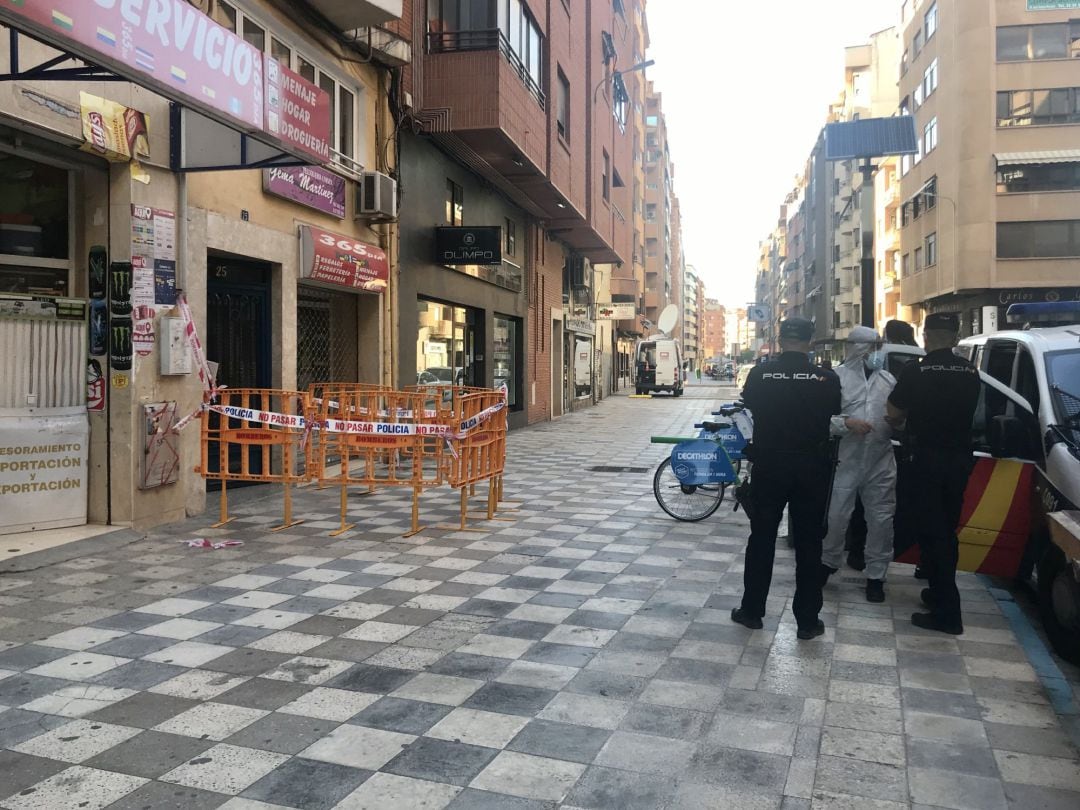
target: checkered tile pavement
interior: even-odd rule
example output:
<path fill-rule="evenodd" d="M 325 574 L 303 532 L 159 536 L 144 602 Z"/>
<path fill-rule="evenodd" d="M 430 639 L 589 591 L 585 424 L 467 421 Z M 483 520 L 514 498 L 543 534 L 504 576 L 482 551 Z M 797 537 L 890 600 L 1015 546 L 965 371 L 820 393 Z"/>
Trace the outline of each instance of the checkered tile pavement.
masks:
<path fill-rule="evenodd" d="M 404 540 L 410 516 L 406 493 L 383 492 L 350 500 L 357 529 L 335 540 L 337 491 L 306 489 L 295 498 L 304 523 L 278 534 L 267 531 L 280 517 L 279 495 L 234 506 L 239 520 L 219 531 L 207 530 L 208 516 L 163 529 L 136 543 L 0 579 L 0 807 L 12 810 L 78 808 L 333 808 L 489 810 L 681 808 L 1080 808 L 1080 762 L 1021 647 L 982 582 L 963 578 L 967 633 L 958 639 L 922 633 L 907 623 L 919 595 L 908 568 L 896 566 L 885 605 L 866 604 L 858 577 L 846 577 L 826 590 L 825 637 L 797 642 L 789 605 L 793 587 L 791 554 L 781 547 L 765 630 L 752 632 L 731 623 L 728 614 L 739 598 L 746 523 L 726 506 L 704 524 L 677 524 L 661 514 L 651 495 L 651 475 L 588 473 L 589 464 L 654 467 L 666 450 L 648 445 L 648 434 L 685 432 L 725 390 L 702 387 L 680 400 L 611 400 L 590 411 L 511 435 L 507 498 L 522 503 L 512 522 L 483 524 L 484 533 L 435 530 Z M 456 492 L 425 493 L 422 516 L 428 525 L 456 522 Z M 240 538 L 246 545 L 218 551 L 186 548 L 181 541 L 199 536 Z"/>

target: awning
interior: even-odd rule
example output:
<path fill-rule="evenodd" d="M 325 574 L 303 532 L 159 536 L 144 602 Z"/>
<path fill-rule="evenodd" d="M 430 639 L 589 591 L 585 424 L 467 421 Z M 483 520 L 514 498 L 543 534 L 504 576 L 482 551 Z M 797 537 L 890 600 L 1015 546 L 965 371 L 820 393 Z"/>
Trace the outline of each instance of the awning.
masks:
<path fill-rule="evenodd" d="M 1054 150 L 1006 153 L 996 154 L 995 158 L 998 166 L 1051 164 L 1080 162 L 1080 149 L 1068 149 L 1066 150 Z"/>

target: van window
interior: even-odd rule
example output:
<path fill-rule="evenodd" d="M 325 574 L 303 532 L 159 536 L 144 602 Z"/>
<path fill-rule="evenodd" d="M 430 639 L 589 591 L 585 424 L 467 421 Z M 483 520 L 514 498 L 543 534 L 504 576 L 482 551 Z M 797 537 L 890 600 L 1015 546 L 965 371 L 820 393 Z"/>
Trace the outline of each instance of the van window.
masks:
<path fill-rule="evenodd" d="M 1040 391 L 1034 361 L 1029 351 L 1022 347 L 1019 352 L 1016 375 L 1016 384 L 1013 389 L 1027 400 L 1035 414 L 1039 414 L 1040 400 Z"/>
<path fill-rule="evenodd" d="M 1017 346 L 1012 342 L 999 341 L 989 344 L 989 358 L 986 369 L 987 373 L 1005 385 L 1011 387 L 1013 378 L 1013 372 Z"/>
<path fill-rule="evenodd" d="M 656 367 L 656 347 L 655 343 L 643 343 L 639 348 L 637 363 L 645 365 L 649 367 Z"/>

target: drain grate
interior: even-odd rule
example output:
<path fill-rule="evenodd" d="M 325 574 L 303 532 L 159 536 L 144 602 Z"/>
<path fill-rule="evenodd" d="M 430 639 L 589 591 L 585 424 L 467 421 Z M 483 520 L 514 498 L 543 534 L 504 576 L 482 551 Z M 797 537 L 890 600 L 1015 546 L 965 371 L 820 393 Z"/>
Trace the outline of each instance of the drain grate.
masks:
<path fill-rule="evenodd" d="M 631 474 L 641 474 L 649 472 L 649 468 L 643 467 L 611 466 L 593 466 L 585 468 L 587 472 L 608 473 Z"/>

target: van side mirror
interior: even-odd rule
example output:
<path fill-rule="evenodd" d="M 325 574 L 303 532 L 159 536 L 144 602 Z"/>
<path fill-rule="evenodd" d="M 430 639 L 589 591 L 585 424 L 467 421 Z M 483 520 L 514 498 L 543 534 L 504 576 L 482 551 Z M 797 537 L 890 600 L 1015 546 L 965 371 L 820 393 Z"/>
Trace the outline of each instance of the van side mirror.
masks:
<path fill-rule="evenodd" d="M 1013 416 L 998 415 L 992 418 L 989 427 L 989 442 L 991 454 L 994 458 L 1016 458 L 1022 455 L 1025 438 L 1023 425 L 1020 419 Z"/>

